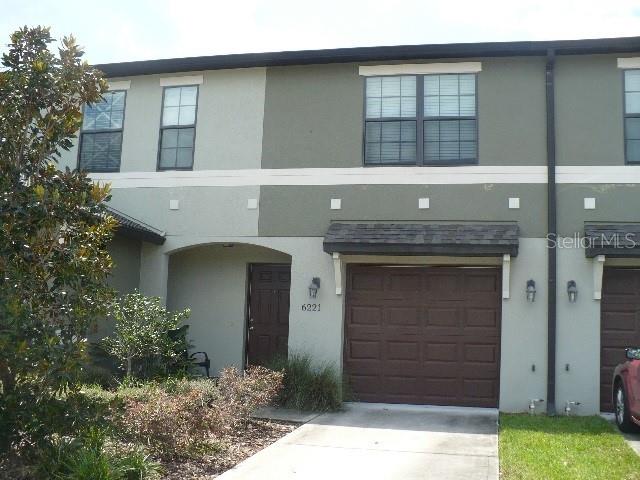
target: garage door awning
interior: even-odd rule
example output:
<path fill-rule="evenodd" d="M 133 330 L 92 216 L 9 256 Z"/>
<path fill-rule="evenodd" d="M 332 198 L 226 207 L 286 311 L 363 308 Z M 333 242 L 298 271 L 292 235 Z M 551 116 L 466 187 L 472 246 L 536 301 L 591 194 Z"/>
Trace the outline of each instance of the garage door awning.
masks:
<path fill-rule="evenodd" d="M 517 257 L 518 249 L 519 228 L 516 223 L 484 224 L 477 223 L 469 224 L 427 224 L 395 223 L 332 223 L 324 237 L 324 251 L 328 253 L 355 254 L 432 255 L 461 256 L 496 256 L 506 254 Z"/>
<path fill-rule="evenodd" d="M 585 224 L 585 255 L 590 258 L 600 255 L 605 255 L 609 257 L 640 257 L 640 224 Z"/>

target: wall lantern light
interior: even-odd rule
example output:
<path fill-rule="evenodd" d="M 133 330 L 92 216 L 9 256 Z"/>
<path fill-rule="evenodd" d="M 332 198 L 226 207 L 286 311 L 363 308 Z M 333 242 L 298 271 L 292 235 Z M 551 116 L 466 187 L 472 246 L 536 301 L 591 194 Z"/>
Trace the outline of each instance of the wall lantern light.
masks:
<path fill-rule="evenodd" d="M 575 303 L 576 301 L 578 292 L 576 283 L 574 280 L 570 280 L 567 284 L 567 292 L 570 304 L 571 303 Z"/>
<path fill-rule="evenodd" d="M 316 277 L 313 277 L 311 282 L 308 288 L 309 290 L 309 294 L 310 298 L 314 299 L 317 297 L 317 293 L 320 287 L 320 278 Z"/>
<path fill-rule="evenodd" d="M 533 279 L 529 279 L 526 284 L 526 298 L 528 302 L 533 303 L 535 300 L 536 291 L 535 282 Z"/>

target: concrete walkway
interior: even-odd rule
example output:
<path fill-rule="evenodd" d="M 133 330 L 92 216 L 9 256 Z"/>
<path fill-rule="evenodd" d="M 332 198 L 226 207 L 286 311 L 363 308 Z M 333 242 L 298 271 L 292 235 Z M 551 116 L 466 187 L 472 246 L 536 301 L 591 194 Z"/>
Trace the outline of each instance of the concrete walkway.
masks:
<path fill-rule="evenodd" d="M 349 479 L 391 479 L 408 480 L 427 479 L 450 480 L 498 480 L 497 426 L 498 410 L 356 403 L 347 405 L 344 412 L 320 415 L 224 474 L 218 479 L 227 480 Z"/>

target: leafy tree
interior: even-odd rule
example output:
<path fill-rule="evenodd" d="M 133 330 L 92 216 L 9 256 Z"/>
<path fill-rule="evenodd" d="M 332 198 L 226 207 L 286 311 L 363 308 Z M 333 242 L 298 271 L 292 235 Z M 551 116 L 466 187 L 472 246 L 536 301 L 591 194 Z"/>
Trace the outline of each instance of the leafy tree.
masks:
<path fill-rule="evenodd" d="M 102 340 L 107 351 L 119 359 L 128 376 L 133 375 L 136 364 L 140 373 L 145 361 L 155 361 L 166 370 L 167 366 L 178 363 L 186 347 L 184 338 L 170 336 L 169 332 L 178 328 L 181 322 L 191 314 L 189 309 L 173 313 L 166 310 L 158 297 L 146 297 L 137 291 L 126 295 L 114 306 L 113 313 L 115 320 L 115 327 L 113 335 Z"/>
<path fill-rule="evenodd" d="M 26 409 L 73 387 L 83 353 L 87 331 L 94 319 L 104 314 L 111 297 L 111 290 L 104 284 L 113 264 L 106 248 L 116 221 L 107 215 L 103 202 L 109 199 L 109 187 L 93 185 L 83 172 L 58 171 L 55 164 L 62 150 L 68 150 L 80 126 L 82 104 L 98 102 L 107 86 L 100 73 L 81 60 L 83 53 L 72 36 L 63 38 L 57 56 L 48 47 L 53 41 L 48 28 L 24 28 L 13 33 L 0 69 L 0 389 L 0 431 L 7 435 L 23 429 L 19 415 L 27 416 Z"/>

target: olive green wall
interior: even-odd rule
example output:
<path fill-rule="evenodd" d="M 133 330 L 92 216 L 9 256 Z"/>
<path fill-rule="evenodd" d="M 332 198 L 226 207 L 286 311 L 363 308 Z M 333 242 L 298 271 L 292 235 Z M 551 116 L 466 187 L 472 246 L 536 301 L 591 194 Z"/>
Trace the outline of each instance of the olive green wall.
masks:
<path fill-rule="evenodd" d="M 262 168 L 362 167 L 363 99 L 364 78 L 358 75 L 358 64 L 270 67 L 267 72 L 262 162 Z M 516 58 L 482 59 L 482 71 L 478 75 L 479 165 L 544 165 L 546 160 L 544 66 L 544 58 Z"/>
<path fill-rule="evenodd" d="M 354 64 L 281 67 L 267 68 L 262 162 L 262 168 L 358 167 L 362 165 L 362 141 L 363 87 L 362 78 L 358 76 L 358 66 Z"/>
<path fill-rule="evenodd" d="M 556 115 L 557 165 L 624 165 L 622 70 L 617 68 L 616 55 L 599 55 L 597 56 L 562 56 L 557 59 L 556 68 Z"/>
<path fill-rule="evenodd" d="M 521 229 L 521 237 L 545 237 L 546 228 L 546 207 L 545 196 L 546 184 L 522 184 L 516 185 L 494 184 L 478 185 L 438 185 L 420 186 L 410 185 L 290 186 L 261 186 L 260 211 L 258 230 L 260 236 L 324 236 L 331 221 L 484 221 L 517 221 Z M 520 197 L 520 209 L 508 209 L 508 197 Z M 418 210 L 419 197 L 430 197 L 430 209 Z M 330 210 L 331 198 L 341 198 L 342 210 Z"/>
<path fill-rule="evenodd" d="M 640 184 L 557 184 L 558 200 L 558 231 L 560 236 L 572 236 L 576 233 L 582 233 L 584 229 L 584 222 L 604 222 L 608 223 L 625 222 L 640 222 Z M 596 208 L 592 210 L 584 210 L 584 198 L 596 198 Z"/>
<path fill-rule="evenodd" d="M 546 165 L 546 119 L 545 96 L 545 60 L 540 58 L 521 58 L 482 59 L 482 70 L 478 75 L 478 121 L 479 165 Z"/>

